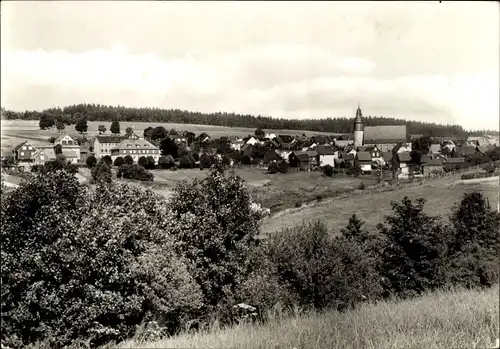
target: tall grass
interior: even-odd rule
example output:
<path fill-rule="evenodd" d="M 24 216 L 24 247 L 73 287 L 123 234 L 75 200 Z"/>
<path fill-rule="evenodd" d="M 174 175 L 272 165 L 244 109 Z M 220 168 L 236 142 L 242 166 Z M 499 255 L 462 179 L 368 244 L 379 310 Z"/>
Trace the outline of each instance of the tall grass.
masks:
<path fill-rule="evenodd" d="M 490 289 L 481 291 L 455 288 L 447 291 L 436 291 L 411 300 L 383 302 L 375 304 L 364 304 L 351 311 L 343 313 L 334 311 L 298 314 L 292 317 L 283 318 L 278 312 L 265 324 L 242 324 L 232 327 L 221 327 L 216 322 L 210 327 L 194 333 L 185 333 L 154 342 L 144 342 L 133 340 L 122 343 L 117 347 L 124 348 L 295 348 L 366 348 L 370 349 L 405 348 L 492 348 L 499 337 L 499 285 Z"/>

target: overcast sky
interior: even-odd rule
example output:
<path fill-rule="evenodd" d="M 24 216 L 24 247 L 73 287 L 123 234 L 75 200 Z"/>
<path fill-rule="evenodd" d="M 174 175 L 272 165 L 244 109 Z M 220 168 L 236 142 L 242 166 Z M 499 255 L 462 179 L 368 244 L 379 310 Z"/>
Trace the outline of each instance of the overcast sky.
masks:
<path fill-rule="evenodd" d="M 223 111 L 295 118 L 354 117 L 358 100 L 365 115 L 394 117 L 432 122 L 460 124 L 469 129 L 486 128 L 499 129 L 499 2 L 350 2 L 158 2 L 136 1 L 121 2 L 49 1 L 39 2 L 3 1 L 1 5 L 1 80 L 2 106 L 14 110 L 39 109 L 85 102 L 114 105 L 177 108 L 206 112 Z"/>

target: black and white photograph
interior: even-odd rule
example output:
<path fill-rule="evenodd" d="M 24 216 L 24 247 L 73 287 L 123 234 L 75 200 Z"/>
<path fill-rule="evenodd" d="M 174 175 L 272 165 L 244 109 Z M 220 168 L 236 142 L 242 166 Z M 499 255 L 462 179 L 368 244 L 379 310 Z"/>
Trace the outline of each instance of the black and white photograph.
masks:
<path fill-rule="evenodd" d="M 1 44 L 1 143 L 0 238 L 1 349 L 221 348 L 226 349 L 347 349 L 500 348 L 500 2 L 494 1 L 10 1 L 0 2 Z"/>

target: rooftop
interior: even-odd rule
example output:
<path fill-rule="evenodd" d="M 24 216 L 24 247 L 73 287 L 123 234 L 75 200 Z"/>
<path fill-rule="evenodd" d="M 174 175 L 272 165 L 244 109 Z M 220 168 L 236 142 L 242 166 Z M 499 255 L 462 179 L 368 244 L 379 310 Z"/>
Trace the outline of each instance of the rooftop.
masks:
<path fill-rule="evenodd" d="M 406 125 L 399 125 L 395 126 L 366 126 L 364 129 L 364 139 L 363 143 L 366 144 L 397 143 L 402 142 L 406 142 L 407 138 L 407 132 Z"/>

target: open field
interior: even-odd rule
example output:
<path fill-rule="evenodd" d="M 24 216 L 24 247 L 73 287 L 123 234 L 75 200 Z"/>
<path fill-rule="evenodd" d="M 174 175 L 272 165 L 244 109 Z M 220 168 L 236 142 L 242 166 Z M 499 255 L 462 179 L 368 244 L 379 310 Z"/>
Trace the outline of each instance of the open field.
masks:
<path fill-rule="evenodd" d="M 384 215 L 391 214 L 390 201 L 401 201 L 406 195 L 412 200 L 419 198 L 426 198 L 425 211 L 432 215 L 441 215 L 445 217 L 449 215 L 454 204 L 460 201 L 465 192 L 480 191 L 489 199 L 491 206 L 496 207 L 499 188 L 499 181 L 484 181 L 480 183 L 462 184 L 457 184 L 453 186 L 448 186 L 449 180 L 444 178 L 419 187 L 376 193 L 355 195 L 344 198 L 334 198 L 315 203 L 301 208 L 287 210 L 265 219 L 262 228 L 262 234 L 273 232 L 285 227 L 289 227 L 299 224 L 303 221 L 311 221 L 319 219 L 325 222 L 330 230 L 337 232 L 347 225 L 349 217 L 354 213 L 366 222 L 366 227 L 373 230 L 378 223 L 382 223 Z"/>
<path fill-rule="evenodd" d="M 56 129 L 50 130 L 40 130 L 38 124 L 38 120 L 1 120 L 2 144 L 1 143 L 2 152 L 9 152 L 16 145 L 27 139 L 31 141 L 47 143 L 48 138 L 52 136 L 57 136 L 60 134 Z M 145 128 L 150 127 L 163 126 L 168 130 L 172 129 L 189 131 L 198 135 L 204 131 L 212 137 L 232 136 L 231 135 L 243 137 L 254 134 L 255 129 L 249 128 L 235 128 L 218 126 L 187 124 L 165 123 L 133 122 L 120 122 L 121 131 L 124 132 L 127 127 L 133 127 L 136 133 L 142 135 Z M 88 123 L 88 132 L 83 135 L 92 136 L 98 134 L 98 125 L 104 124 L 109 131 L 111 122 L 93 121 Z M 319 132 L 296 130 L 264 130 L 269 132 L 294 135 L 303 133 L 309 136 L 320 134 L 333 134 Z M 65 133 L 74 136 L 78 134 L 75 129 L 74 125 L 66 126 Z"/>
<path fill-rule="evenodd" d="M 277 315 L 265 325 L 244 324 L 230 328 L 219 328 L 215 326 L 208 330 L 193 334 L 183 334 L 155 342 L 142 343 L 133 340 L 119 344 L 118 348 L 229 348 L 233 349 L 268 348 L 326 348 L 369 348 L 374 349 L 401 348 L 493 348 L 499 335 L 499 288 L 497 284 L 494 288 L 481 291 L 469 290 L 437 291 L 412 300 L 383 302 L 361 305 L 358 309 L 343 313 L 332 311 L 321 313 L 304 314 L 291 318 L 280 319 Z"/>

